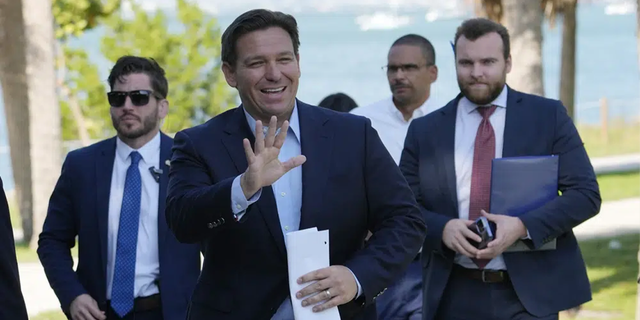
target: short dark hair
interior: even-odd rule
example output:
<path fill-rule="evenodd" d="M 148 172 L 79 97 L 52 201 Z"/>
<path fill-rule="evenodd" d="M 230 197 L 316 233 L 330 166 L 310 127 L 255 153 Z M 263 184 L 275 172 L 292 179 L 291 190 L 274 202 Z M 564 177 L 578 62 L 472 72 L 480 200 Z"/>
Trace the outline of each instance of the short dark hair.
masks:
<path fill-rule="evenodd" d="M 454 41 L 454 50 L 458 40 L 462 36 L 472 41 L 474 41 L 487 34 L 495 32 L 501 37 L 503 44 L 503 51 L 505 60 L 510 56 L 510 38 L 507 28 L 500 24 L 485 18 L 473 18 L 464 21 L 457 29 Z"/>
<path fill-rule="evenodd" d="M 427 63 L 435 65 L 436 61 L 436 55 L 435 50 L 432 44 L 429 40 L 422 36 L 415 34 L 408 34 L 399 38 L 393 43 L 391 47 L 402 45 L 411 45 L 420 47 Z"/>
<path fill-rule="evenodd" d="M 299 38 L 297 23 L 293 16 L 277 11 L 272 11 L 264 9 L 256 9 L 245 12 L 235 19 L 224 32 L 221 39 L 221 60 L 234 67 L 237 60 L 236 43 L 242 36 L 255 31 L 264 30 L 273 27 L 278 27 L 286 31 L 289 35 L 293 44 L 294 54 L 298 55 L 300 43 Z"/>
<path fill-rule="evenodd" d="M 323 99 L 319 104 L 319 106 L 325 108 L 340 112 L 349 112 L 353 109 L 357 107 L 356 102 L 349 96 L 343 93 L 339 92 L 340 93 L 335 93 L 328 96 Z"/>
<path fill-rule="evenodd" d="M 164 99 L 168 94 L 168 82 L 165 76 L 165 72 L 153 58 L 148 58 L 133 56 L 121 56 L 112 69 L 108 78 L 108 82 L 111 90 L 113 90 L 116 80 L 121 81 L 123 77 L 133 73 L 143 73 L 149 76 L 154 93 Z"/>

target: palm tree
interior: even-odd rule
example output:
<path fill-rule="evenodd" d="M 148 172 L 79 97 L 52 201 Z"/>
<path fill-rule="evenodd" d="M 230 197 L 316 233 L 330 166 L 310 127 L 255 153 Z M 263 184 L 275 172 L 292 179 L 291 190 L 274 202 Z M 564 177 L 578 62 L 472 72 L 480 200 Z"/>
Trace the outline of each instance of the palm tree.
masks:
<path fill-rule="evenodd" d="M 48 201 L 60 171 L 62 157 L 60 113 L 56 92 L 56 81 L 54 59 L 54 25 L 50 0 L 0 0 L 0 26 L 4 31 L 0 53 L 0 78 L 2 82 L 9 134 L 12 163 L 17 190 L 21 190 L 18 198 L 23 222 L 24 240 L 29 242 L 31 247 L 35 248 L 37 244 L 37 236 L 40 232 L 47 211 Z"/>
<path fill-rule="evenodd" d="M 32 227 L 32 200 L 31 167 L 29 123 L 29 104 L 27 87 L 26 66 L 25 25 L 24 25 L 22 1 L 8 0 L 0 0 L 0 82 L 2 86 L 4 107 L 5 111 L 15 189 L 15 195 L 22 220 L 22 225 L 25 239 L 30 239 Z"/>
<path fill-rule="evenodd" d="M 516 90 L 544 96 L 542 52 L 542 23 L 544 19 L 543 8 L 540 1 L 500 0 L 474 0 L 475 10 L 476 15 L 488 18 L 502 24 L 509 30 L 511 41 L 512 70 L 507 77 L 507 83 Z"/>
<path fill-rule="evenodd" d="M 560 78 L 560 99 L 567 108 L 570 115 L 574 116 L 575 74 L 576 29 L 576 18 L 577 0 L 541 0 L 537 1 L 503 0 L 473 0 L 476 15 L 488 18 L 503 24 L 509 29 L 512 40 L 512 54 L 513 64 L 512 71 L 508 77 L 507 82 L 516 89 L 535 94 L 544 95 L 542 53 L 542 25 L 545 15 L 553 28 L 556 17 L 563 16 L 563 29 L 562 62 Z"/>

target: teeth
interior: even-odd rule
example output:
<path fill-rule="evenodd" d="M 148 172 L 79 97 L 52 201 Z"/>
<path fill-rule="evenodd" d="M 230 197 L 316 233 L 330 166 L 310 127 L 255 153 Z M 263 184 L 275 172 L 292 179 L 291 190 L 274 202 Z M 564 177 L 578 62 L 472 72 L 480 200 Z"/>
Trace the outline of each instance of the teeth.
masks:
<path fill-rule="evenodd" d="M 286 88 L 282 87 L 281 88 L 267 89 L 263 89 L 262 91 L 266 93 L 276 93 L 281 92 Z"/>

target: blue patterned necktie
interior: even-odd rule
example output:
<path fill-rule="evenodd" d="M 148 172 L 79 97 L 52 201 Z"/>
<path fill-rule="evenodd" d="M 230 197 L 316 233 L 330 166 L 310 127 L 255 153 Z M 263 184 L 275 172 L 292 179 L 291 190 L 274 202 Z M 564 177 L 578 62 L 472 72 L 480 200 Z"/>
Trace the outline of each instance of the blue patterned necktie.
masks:
<path fill-rule="evenodd" d="M 138 165 L 141 158 L 139 152 L 134 151 L 130 153 L 131 163 L 127 171 L 120 214 L 115 263 L 111 297 L 111 308 L 122 318 L 133 309 L 134 297 L 134 286 L 137 245 L 139 221 L 141 201 L 141 177 Z"/>

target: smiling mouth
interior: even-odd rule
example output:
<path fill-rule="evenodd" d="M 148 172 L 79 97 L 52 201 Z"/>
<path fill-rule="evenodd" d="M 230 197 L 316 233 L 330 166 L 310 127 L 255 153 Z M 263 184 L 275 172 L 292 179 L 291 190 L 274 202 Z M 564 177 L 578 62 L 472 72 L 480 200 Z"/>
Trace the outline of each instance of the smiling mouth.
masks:
<path fill-rule="evenodd" d="M 259 90 L 263 93 L 268 94 L 275 94 L 283 92 L 286 88 L 287 87 L 282 87 L 278 88 L 273 88 L 263 89 Z"/>

